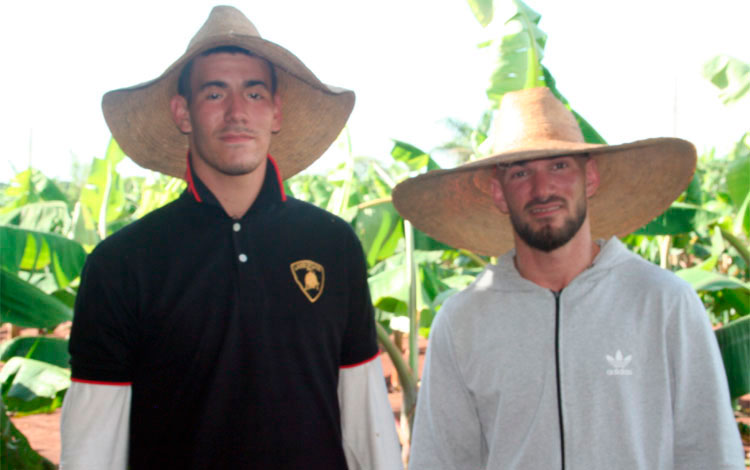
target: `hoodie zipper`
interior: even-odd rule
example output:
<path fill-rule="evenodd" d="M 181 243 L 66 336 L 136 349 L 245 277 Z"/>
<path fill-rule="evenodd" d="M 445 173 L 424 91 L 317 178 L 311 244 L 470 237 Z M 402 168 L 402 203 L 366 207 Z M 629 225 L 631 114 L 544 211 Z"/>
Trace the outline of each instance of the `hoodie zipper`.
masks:
<path fill-rule="evenodd" d="M 553 291 L 555 298 L 555 350 L 556 372 L 557 399 L 558 405 L 558 414 L 560 438 L 562 470 L 565 470 L 566 466 L 564 433 L 563 414 L 561 391 L 560 354 L 560 297 L 562 290 L 558 291 Z"/>

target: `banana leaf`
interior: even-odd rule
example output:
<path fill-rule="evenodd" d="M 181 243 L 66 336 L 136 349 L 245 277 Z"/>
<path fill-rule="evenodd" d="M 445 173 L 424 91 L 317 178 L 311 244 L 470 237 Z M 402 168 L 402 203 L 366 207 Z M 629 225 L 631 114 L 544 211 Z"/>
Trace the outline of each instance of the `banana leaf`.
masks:
<path fill-rule="evenodd" d="M 68 352 L 68 340 L 60 338 L 45 337 L 39 336 L 21 336 L 6 342 L 0 345 L 0 361 L 7 362 L 13 357 L 25 357 L 58 366 L 64 368 L 69 368 L 70 356 Z"/>
<path fill-rule="evenodd" d="M 492 20 L 487 27 L 488 33 L 492 39 L 479 46 L 487 51 L 491 61 L 491 69 L 490 82 L 486 92 L 493 108 L 498 110 L 503 94 L 512 91 L 545 86 L 544 72 L 541 63 L 547 35 L 537 27 L 542 16 L 520 0 L 512 0 L 499 4 L 503 11 L 493 11 Z"/>
<path fill-rule="evenodd" d="M 360 210 L 353 222 L 354 229 L 362 244 L 367 260 L 368 266 L 372 267 L 378 262 L 394 254 L 398 242 L 403 238 L 403 222 L 391 203 L 387 203 Z"/>
<path fill-rule="evenodd" d="M 492 21 L 494 13 L 494 7 L 493 9 L 494 0 L 468 0 L 468 3 L 472 11 L 477 19 L 484 28 Z"/>
<path fill-rule="evenodd" d="M 730 390 L 730 394 L 733 399 L 746 394 L 750 393 L 750 316 L 746 316 L 731 322 L 715 331 L 725 367 Z"/>
<path fill-rule="evenodd" d="M 733 154 L 734 158 L 729 165 L 726 178 L 727 191 L 731 199 L 736 212 L 735 218 L 733 226 L 733 231 L 737 234 L 743 232 L 750 237 L 750 146 L 747 144 L 750 139 L 750 132 L 743 137 L 743 138 L 735 147 Z"/>
<path fill-rule="evenodd" d="M 402 266 L 396 266 L 369 277 L 368 282 L 371 293 L 373 305 L 377 308 L 385 311 L 402 315 L 408 315 L 409 282 Z M 417 310 L 420 311 L 426 306 L 419 301 L 417 305 Z"/>
<path fill-rule="evenodd" d="M 154 172 L 147 177 L 147 181 L 142 188 L 139 202 L 136 210 L 132 217 L 138 219 L 156 209 L 163 206 L 179 197 L 186 187 L 186 183 L 182 179 L 159 174 Z"/>
<path fill-rule="evenodd" d="M 52 329 L 64 321 L 71 321 L 73 317 L 73 309 L 54 296 L 47 294 L 31 284 L 21 279 L 16 275 L 0 267 L 0 323 L 11 323 L 23 327 Z"/>
<path fill-rule="evenodd" d="M 706 63 L 703 68 L 703 73 L 704 77 L 710 80 L 715 86 L 721 90 L 719 94 L 721 100 L 726 104 L 732 103 L 740 100 L 750 92 L 750 65 L 734 58 L 724 55 L 718 55 Z"/>
<path fill-rule="evenodd" d="M 691 284 L 696 291 L 716 291 L 724 289 L 741 289 L 746 291 L 750 291 L 750 283 L 744 282 L 737 278 L 706 270 L 699 266 L 689 268 L 680 270 L 676 272 L 677 275 Z"/>
<path fill-rule="evenodd" d="M 729 164 L 727 172 L 726 181 L 727 191 L 731 198 L 734 207 L 738 209 L 750 192 L 750 147 L 745 140 L 750 138 L 750 134 L 747 134 L 742 140 L 737 143 L 732 153 L 733 159 Z"/>
<path fill-rule="evenodd" d="M 714 213 L 695 205 L 682 203 L 674 203 L 665 212 L 655 218 L 646 225 L 633 232 L 639 235 L 674 235 L 692 232 L 700 228 L 708 225 L 719 218 L 719 214 Z"/>
<path fill-rule="evenodd" d="M 5 195 L 9 197 L 12 201 L 3 205 L 0 209 L 0 214 L 6 214 L 26 205 L 43 201 L 61 201 L 68 204 L 66 196 L 58 186 L 51 180 L 37 170 L 29 169 L 15 175 L 9 186 L 5 191 Z"/>
<path fill-rule="evenodd" d="M 0 267 L 10 272 L 17 273 L 21 270 L 26 271 L 40 271 L 48 268 L 53 275 L 58 288 L 65 288 L 75 279 L 79 276 L 87 254 L 80 243 L 52 233 L 30 230 L 9 226 L 0 226 L 0 243 L 3 248 L 0 254 Z"/>
<path fill-rule="evenodd" d="M 0 215 L 0 225 L 12 225 L 21 228 L 25 228 L 42 232 L 46 232 L 67 233 L 71 225 L 71 218 L 68 212 L 68 205 L 62 201 L 41 201 L 43 202 L 29 203 L 11 210 Z"/>
<path fill-rule="evenodd" d="M 126 200 L 122 179 L 116 170 L 117 165 L 124 159 L 125 155 L 115 140 L 111 139 L 104 159 L 94 158 L 92 162 L 90 172 L 85 185 L 81 191 L 79 202 L 82 210 L 87 212 L 91 219 L 96 221 L 99 238 L 105 238 L 107 234 L 106 225 L 126 215 Z M 95 227 L 87 227 L 88 230 Z"/>
<path fill-rule="evenodd" d="M 429 171 L 441 168 L 432 158 L 429 154 L 408 143 L 400 141 L 394 141 L 394 146 L 391 151 L 391 155 L 396 161 L 404 163 L 408 167 L 410 171 L 415 172 Z"/>
<path fill-rule="evenodd" d="M 12 357 L 4 366 L 0 373 L 0 384 L 2 384 L 2 397 L 9 411 L 13 411 L 20 415 L 25 415 L 43 412 L 51 412 L 60 407 L 65 393 L 70 385 L 70 371 L 44 362 L 18 357 Z"/>

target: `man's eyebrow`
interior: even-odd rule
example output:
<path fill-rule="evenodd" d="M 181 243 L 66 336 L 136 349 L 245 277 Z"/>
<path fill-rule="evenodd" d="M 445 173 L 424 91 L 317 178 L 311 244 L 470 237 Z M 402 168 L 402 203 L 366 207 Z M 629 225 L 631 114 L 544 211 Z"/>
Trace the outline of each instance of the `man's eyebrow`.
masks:
<path fill-rule="evenodd" d="M 261 80 L 249 80 L 245 82 L 245 88 L 249 88 L 257 86 L 261 86 L 267 89 L 269 89 L 268 85 L 265 81 Z"/>
<path fill-rule="evenodd" d="M 591 156 L 587 153 L 583 153 L 581 154 L 572 154 L 554 155 L 547 157 L 533 159 L 527 160 L 522 160 L 514 162 L 506 163 L 498 163 L 497 166 L 501 169 L 505 169 L 516 166 L 524 166 L 532 161 L 547 161 L 565 158 L 574 158 L 583 157 L 588 158 Z"/>
<path fill-rule="evenodd" d="M 507 163 L 498 163 L 498 165 L 497 165 L 499 169 L 504 170 L 513 167 L 517 167 L 524 166 L 530 161 L 528 160 L 521 160 L 523 161 L 518 161 Z"/>
<path fill-rule="evenodd" d="M 198 91 L 201 91 L 205 89 L 214 87 L 222 89 L 225 89 L 229 87 L 227 83 L 220 80 L 213 80 L 204 83 L 200 85 Z M 261 86 L 269 90 L 268 84 L 262 80 L 247 80 L 244 84 L 244 88 L 251 88 L 257 86 Z"/>
<path fill-rule="evenodd" d="M 224 89 L 228 88 L 228 84 L 225 82 L 218 80 L 212 80 L 214 81 L 209 81 L 204 83 L 200 85 L 198 91 L 201 91 L 207 88 L 214 87 Z"/>

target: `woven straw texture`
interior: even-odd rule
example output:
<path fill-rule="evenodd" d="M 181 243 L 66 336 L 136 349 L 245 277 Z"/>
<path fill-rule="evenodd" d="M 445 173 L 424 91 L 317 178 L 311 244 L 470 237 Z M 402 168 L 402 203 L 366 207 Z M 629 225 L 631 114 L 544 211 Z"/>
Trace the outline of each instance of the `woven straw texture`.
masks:
<path fill-rule="evenodd" d="M 644 225 L 667 209 L 692 179 L 697 159 L 695 148 L 690 142 L 675 138 L 658 138 L 611 146 L 586 144 L 572 113 L 546 88 L 536 88 L 505 94 L 490 135 L 495 155 L 449 170 L 435 170 L 400 183 L 393 191 L 393 203 L 399 213 L 416 227 L 439 241 L 483 255 L 497 256 L 511 249 L 514 243 L 511 223 L 508 216 L 498 211 L 491 198 L 490 185 L 497 164 L 557 156 L 589 153 L 596 161 L 600 176 L 600 185 L 597 192 L 588 202 L 592 234 L 596 238 L 626 235 Z"/>
<path fill-rule="evenodd" d="M 352 91 L 325 85 L 293 54 L 275 43 L 262 39 L 254 25 L 238 10 L 232 7 L 218 6 L 213 9 L 205 23 L 191 41 L 186 52 L 159 77 L 143 84 L 108 92 L 103 97 L 102 106 L 105 119 L 114 137 L 126 154 L 141 166 L 173 176 L 184 177 L 189 139 L 177 129 L 172 119 L 169 102 L 177 92 L 178 77 L 185 64 L 204 51 L 219 46 L 236 46 L 244 48 L 270 61 L 275 65 L 278 78 L 278 91 L 282 98 L 282 130 L 273 136 L 269 152 L 276 160 L 283 178 L 288 178 L 301 171 L 319 158 L 338 136 L 353 109 L 355 96 Z"/>

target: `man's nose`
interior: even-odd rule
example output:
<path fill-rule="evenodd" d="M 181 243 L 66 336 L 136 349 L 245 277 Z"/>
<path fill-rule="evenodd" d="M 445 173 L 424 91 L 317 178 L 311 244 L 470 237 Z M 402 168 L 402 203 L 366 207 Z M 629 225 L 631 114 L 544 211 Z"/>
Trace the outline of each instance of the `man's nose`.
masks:
<path fill-rule="evenodd" d="M 549 175 L 544 171 L 536 171 L 532 176 L 532 196 L 536 199 L 545 200 L 552 192 L 552 181 Z"/>
<path fill-rule="evenodd" d="M 233 93 L 227 98 L 227 106 L 225 115 L 225 119 L 229 122 L 244 122 L 247 118 L 247 110 L 243 96 L 241 94 Z"/>

